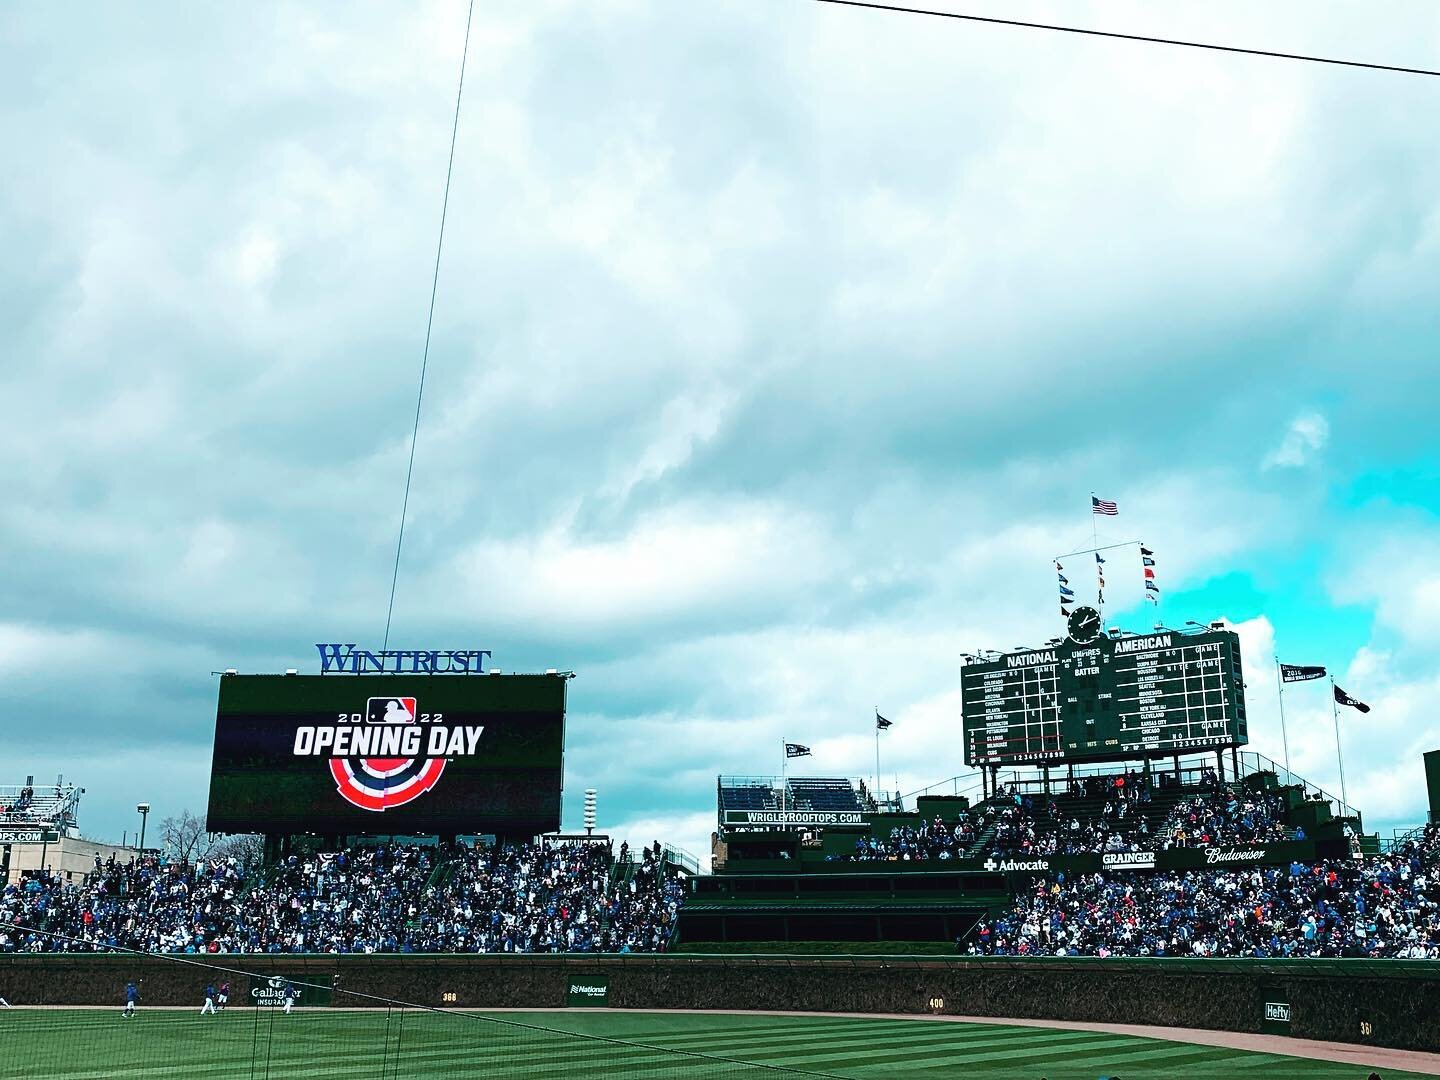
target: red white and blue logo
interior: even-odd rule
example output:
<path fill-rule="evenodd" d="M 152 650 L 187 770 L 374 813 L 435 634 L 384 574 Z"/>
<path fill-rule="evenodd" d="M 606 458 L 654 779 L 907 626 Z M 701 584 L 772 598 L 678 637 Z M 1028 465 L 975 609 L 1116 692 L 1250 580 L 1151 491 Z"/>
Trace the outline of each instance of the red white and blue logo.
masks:
<path fill-rule="evenodd" d="M 325 757 L 340 796 L 362 810 L 381 812 L 407 805 L 436 787 L 451 757 L 476 755 L 484 725 L 449 725 L 441 713 L 419 713 L 415 697 L 369 697 L 364 711 L 339 715 L 333 724 L 297 727 L 293 751 L 296 756 Z"/>
<path fill-rule="evenodd" d="M 406 805 L 432 789 L 442 776 L 447 763 L 445 757 L 429 758 L 414 756 L 351 756 L 331 758 L 329 764 L 340 795 L 353 805 L 365 810 L 382 811 Z M 366 723 L 372 725 L 415 725 L 417 718 L 415 697 L 378 698 L 372 697 L 367 700 Z M 403 753 L 410 740 L 375 740 L 377 747 L 393 741 Z"/>

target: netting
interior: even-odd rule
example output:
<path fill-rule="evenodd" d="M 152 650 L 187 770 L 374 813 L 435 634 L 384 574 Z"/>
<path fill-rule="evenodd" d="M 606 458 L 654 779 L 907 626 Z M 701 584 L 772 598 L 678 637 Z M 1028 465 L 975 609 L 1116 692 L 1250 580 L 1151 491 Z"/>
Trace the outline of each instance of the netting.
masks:
<path fill-rule="evenodd" d="M 12 970 L 0 992 L 0 1077 L 86 1078 L 333 1078 L 391 1080 L 413 1077 L 479 1078 L 620 1077 L 687 1080 L 835 1076 L 829 1073 L 751 1061 L 727 1053 L 724 1044 L 686 1049 L 563 1029 L 526 1014 L 510 1017 L 426 1006 L 347 990 L 330 980 L 309 978 L 284 956 L 212 958 L 121 952 L 114 955 L 114 976 L 97 975 L 94 965 L 63 954 L 47 954 Z"/>

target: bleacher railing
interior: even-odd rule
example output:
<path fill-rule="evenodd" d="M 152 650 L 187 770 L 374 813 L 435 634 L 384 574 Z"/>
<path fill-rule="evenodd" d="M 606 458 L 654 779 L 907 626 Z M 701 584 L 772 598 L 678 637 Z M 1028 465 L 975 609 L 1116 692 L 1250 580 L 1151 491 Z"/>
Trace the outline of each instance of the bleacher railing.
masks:
<path fill-rule="evenodd" d="M 55 826 L 74 822 L 79 799 L 82 789 L 72 784 L 59 785 L 0 785 L 0 823 L 12 825 L 36 825 L 43 824 Z M 31 793 L 30 799 L 23 807 L 19 805 L 28 786 Z"/>
<path fill-rule="evenodd" d="M 1061 770 L 1053 767 L 1048 782 L 1037 768 L 1000 770 L 995 774 L 1007 793 L 1038 794 L 1046 792 L 1064 794 L 1071 776 L 1082 783 L 1087 779 L 1120 775 L 1139 770 L 1133 763 L 1113 762 Z M 1241 778 L 1267 773 L 1274 774 L 1281 785 L 1298 787 L 1307 798 L 1331 803 L 1338 817 L 1359 818 L 1358 811 L 1354 807 L 1262 754 L 1245 750 L 1237 755 Z M 959 775 L 906 794 L 905 798 L 943 792 L 947 786 L 956 794 L 976 795 L 982 791 L 978 773 Z M 1201 756 L 1181 756 L 1180 780 L 1183 786 L 1199 785 L 1207 770 L 1215 772 L 1214 759 L 1208 754 Z M 1152 770 L 1153 774 L 1176 776 L 1175 768 L 1168 766 Z M 1226 767 L 1225 780 L 1232 781 L 1231 768 Z M 962 789 L 959 783 L 964 780 L 970 781 L 969 786 Z"/>

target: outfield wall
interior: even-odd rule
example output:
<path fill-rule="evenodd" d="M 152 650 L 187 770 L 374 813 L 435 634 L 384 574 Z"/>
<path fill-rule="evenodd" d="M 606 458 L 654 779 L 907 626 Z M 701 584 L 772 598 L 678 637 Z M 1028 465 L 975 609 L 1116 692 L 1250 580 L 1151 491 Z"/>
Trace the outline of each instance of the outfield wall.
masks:
<path fill-rule="evenodd" d="M 573 984 L 606 983 L 609 1006 L 638 1009 L 743 1009 L 945 1014 L 1130 1023 L 1270 1033 L 1429 1051 L 1440 1051 L 1440 962 L 1382 960 L 1297 961 L 847 956 L 571 955 L 497 956 L 224 956 L 184 958 L 0 954 L 0 995 L 16 1005 L 121 1005 L 126 980 L 139 980 L 143 1005 L 200 1005 L 204 983 L 223 977 L 201 965 L 213 963 L 256 974 L 232 977 L 232 1007 L 245 1004 L 277 974 L 333 990 L 333 1005 L 383 1005 L 392 1000 L 451 1008 L 565 1008 Z M 324 1005 L 325 990 L 303 990 L 301 1001 Z"/>

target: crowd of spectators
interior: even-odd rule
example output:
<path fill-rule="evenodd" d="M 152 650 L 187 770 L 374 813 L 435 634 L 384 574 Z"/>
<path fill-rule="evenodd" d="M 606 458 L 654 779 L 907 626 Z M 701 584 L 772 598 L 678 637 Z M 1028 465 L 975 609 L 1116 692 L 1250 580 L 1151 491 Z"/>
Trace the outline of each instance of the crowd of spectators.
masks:
<path fill-rule="evenodd" d="M 155 951 L 204 952 L 209 943 L 232 931 L 240 913 L 236 903 L 246 880 L 234 862 L 202 863 L 193 867 L 162 863 L 153 856 L 121 864 L 113 859 L 100 864 L 79 884 L 64 883 L 57 874 L 41 874 L 7 886 L 0 894 L 0 951 L 82 951 L 106 946 Z"/>
<path fill-rule="evenodd" d="M 1133 782 L 1128 785 L 1107 785 L 1099 789 L 1103 800 L 1098 814 L 1083 817 L 1077 812 L 1066 813 L 1056 799 L 1048 799 L 1043 813 L 1038 814 L 1032 796 L 1012 796 L 1009 804 L 999 812 L 993 841 L 989 848 L 997 853 L 1027 857 L 1132 851 L 1147 845 L 1151 837 L 1142 806 L 1150 802 L 1148 785 Z"/>
<path fill-rule="evenodd" d="M 937 815 L 932 822 L 923 822 L 918 826 L 893 826 L 885 836 L 865 836 L 855 840 L 855 851 L 832 857 L 841 861 L 910 861 L 932 859 L 947 860 L 965 856 L 982 837 L 985 830 L 995 820 L 983 813 L 963 811 L 953 823 L 947 824 Z"/>
<path fill-rule="evenodd" d="M 1151 809 L 1154 777 L 1135 771 L 1073 779 L 1064 792 L 1072 802 L 1001 789 L 994 800 L 948 824 L 938 817 L 932 822 L 891 828 L 887 834 L 856 839 L 854 852 L 832 857 L 844 861 L 903 861 L 958 858 L 983 852 L 1022 857 L 1118 853 L 1142 850 L 1251 844 L 1305 838 L 1303 830 L 1290 831 L 1284 823 L 1286 805 L 1282 796 L 1220 783 L 1213 770 L 1205 769 L 1198 790 L 1175 803 L 1163 821 L 1151 827 L 1159 812 Z"/>
<path fill-rule="evenodd" d="M 976 854 L 979 848 L 985 853 L 1036 857 L 1060 854 L 1125 852 L 1147 847 L 1153 842 L 1144 809 L 1153 801 L 1149 778 L 1138 772 L 1074 779 L 1066 793 L 1074 799 L 1101 800 L 1095 815 L 1064 811 L 1056 798 L 1043 797 L 1044 808 L 1035 796 L 1000 786 L 993 801 L 976 810 L 963 812 L 950 824 L 937 817 L 918 826 L 892 826 L 887 835 L 862 837 L 856 840 L 853 852 L 831 857 L 843 861 L 909 861 L 929 859 L 947 860 Z"/>
<path fill-rule="evenodd" d="M 1238 870 L 1206 869 L 1185 872 L 1054 874 L 1040 879 L 997 920 L 981 922 L 961 947 L 970 953 L 1009 955 L 1330 957 L 1344 956 L 1440 959 L 1440 835 L 1432 825 L 1419 838 L 1386 854 L 1362 860 L 1327 861 Z"/>
<path fill-rule="evenodd" d="M 0 890 L 0 951 L 87 951 L 113 947 L 149 951 L 205 953 L 664 951 L 684 892 L 666 866 L 658 843 L 633 861 L 625 844 L 616 859 L 610 847 L 592 844 L 507 844 L 432 847 L 394 844 L 291 856 L 265 871 L 245 872 L 232 857 L 179 865 L 148 857 L 128 863 L 99 862 L 81 883 L 64 883 L 54 874 L 38 874 Z"/>
<path fill-rule="evenodd" d="M 1163 848 L 1205 847 L 1215 845 L 1238 845 L 1282 841 L 1291 837 L 1283 822 L 1287 806 L 1278 794 L 1244 790 L 1232 785 L 1215 784 L 1206 790 L 1177 802 L 1158 832 Z M 1305 838 L 1302 831 L 1297 838 Z"/>
<path fill-rule="evenodd" d="M 9 804 L 0 804 L 0 812 L 7 816 L 16 817 L 23 817 L 34 804 L 34 791 L 33 786 L 27 785 L 20 789 L 15 798 Z"/>

